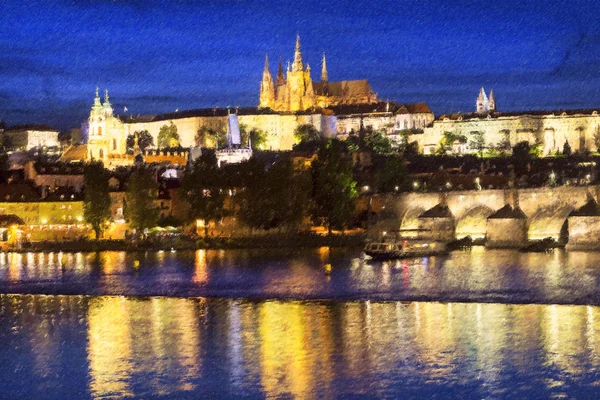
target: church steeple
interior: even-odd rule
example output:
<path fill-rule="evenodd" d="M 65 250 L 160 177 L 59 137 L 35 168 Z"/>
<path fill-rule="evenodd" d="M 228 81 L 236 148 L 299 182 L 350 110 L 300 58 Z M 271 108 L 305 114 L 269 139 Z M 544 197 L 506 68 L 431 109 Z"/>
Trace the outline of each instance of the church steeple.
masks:
<path fill-rule="evenodd" d="M 260 92 L 259 107 L 268 108 L 273 107 L 274 103 L 275 95 L 273 80 L 272 76 L 269 69 L 268 54 L 266 54 L 265 61 L 265 65 L 264 69 L 261 83 Z"/>
<path fill-rule="evenodd" d="M 328 75 L 326 63 L 326 57 L 325 53 L 323 53 L 322 62 L 322 63 L 321 81 L 327 83 L 328 81 Z"/>
<path fill-rule="evenodd" d="M 111 105 L 109 101 L 108 89 L 105 89 L 105 96 L 103 105 L 104 113 L 108 116 L 112 116 L 113 112 L 112 106 Z"/>
<path fill-rule="evenodd" d="M 100 114 L 102 110 L 102 106 L 101 101 L 99 94 L 99 89 L 97 86 L 95 94 L 94 103 L 92 107 L 91 113 L 94 115 L 96 115 Z"/>
<path fill-rule="evenodd" d="M 493 91 L 491 88 L 490 93 L 488 100 L 488 110 L 491 111 L 496 111 L 496 107 L 495 98 Z"/>
<path fill-rule="evenodd" d="M 276 86 L 280 86 L 285 84 L 285 76 L 284 74 L 282 60 L 280 56 L 279 61 L 278 69 L 276 79 Z"/>
<path fill-rule="evenodd" d="M 297 71 L 303 71 L 304 67 L 302 58 L 300 41 L 300 37 L 301 36 L 297 35 L 296 46 L 292 71 L 296 72 Z"/>

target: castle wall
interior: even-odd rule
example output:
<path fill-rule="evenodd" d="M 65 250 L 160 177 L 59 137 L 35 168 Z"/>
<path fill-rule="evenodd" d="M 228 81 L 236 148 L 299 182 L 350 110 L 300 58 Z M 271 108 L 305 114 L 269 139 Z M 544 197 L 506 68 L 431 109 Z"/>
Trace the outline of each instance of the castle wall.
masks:
<path fill-rule="evenodd" d="M 227 124 L 227 116 L 210 116 L 208 117 L 192 117 L 158 121 L 125 123 L 125 137 L 138 131 L 146 130 L 151 134 L 154 139 L 155 146 L 158 141 L 158 135 L 162 126 L 173 124 L 177 127 L 177 131 L 180 137 L 180 143 L 182 147 L 191 147 L 196 146 L 195 137 L 202 126 L 216 130 L 226 130 Z"/>
<path fill-rule="evenodd" d="M 558 151 L 562 152 L 564 144 L 567 140 L 573 152 L 584 149 L 595 151 L 594 137 L 600 124 L 600 115 L 555 115 L 538 116 L 527 115 L 500 117 L 494 118 L 483 115 L 479 118 L 472 118 L 461 120 L 442 119 L 433 122 L 433 126 L 424 129 L 424 133 L 411 136 L 410 141 L 417 141 L 425 154 L 431 154 L 435 152 L 446 131 L 466 136 L 469 142 L 473 137 L 473 132 L 484 132 L 486 147 L 495 146 L 508 138 L 512 147 L 523 140 L 531 144 L 542 143 L 543 156 Z"/>

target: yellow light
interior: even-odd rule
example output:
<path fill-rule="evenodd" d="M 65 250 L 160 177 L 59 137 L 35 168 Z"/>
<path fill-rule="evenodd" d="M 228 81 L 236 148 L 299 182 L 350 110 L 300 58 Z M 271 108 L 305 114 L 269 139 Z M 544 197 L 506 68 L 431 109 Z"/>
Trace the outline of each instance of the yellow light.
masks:
<path fill-rule="evenodd" d="M 42 224 L 47 224 L 48 220 L 47 222 L 47 218 L 46 220 L 45 218 L 41 220 Z"/>
<path fill-rule="evenodd" d="M 197 219 L 196 221 L 197 227 L 205 227 L 205 220 L 203 219 Z"/>
<path fill-rule="evenodd" d="M 75 219 L 77 219 L 77 221 L 82 222 L 83 221 L 83 217 L 81 216 L 79 216 Z"/>

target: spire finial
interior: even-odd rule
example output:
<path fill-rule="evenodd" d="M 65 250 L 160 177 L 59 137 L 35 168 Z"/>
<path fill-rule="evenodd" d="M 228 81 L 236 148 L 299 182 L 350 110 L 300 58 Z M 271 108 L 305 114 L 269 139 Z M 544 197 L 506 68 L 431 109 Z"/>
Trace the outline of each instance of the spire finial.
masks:
<path fill-rule="evenodd" d="M 269 64 L 268 53 L 266 53 L 265 59 L 265 63 L 264 70 L 267 71 L 269 70 Z"/>
<path fill-rule="evenodd" d="M 323 53 L 322 62 L 322 72 L 321 81 L 323 82 L 327 82 L 328 80 L 328 73 L 326 63 L 326 57 L 325 53 Z"/>
<path fill-rule="evenodd" d="M 96 87 L 95 96 L 95 97 L 99 97 L 99 87 Z"/>
<path fill-rule="evenodd" d="M 107 103 L 109 102 L 109 98 L 108 89 L 105 89 L 105 102 Z"/>
<path fill-rule="evenodd" d="M 298 35 L 297 34 L 296 47 L 294 58 L 294 61 L 292 69 L 294 71 L 303 71 L 304 69 L 301 51 L 300 40 L 300 36 Z"/>

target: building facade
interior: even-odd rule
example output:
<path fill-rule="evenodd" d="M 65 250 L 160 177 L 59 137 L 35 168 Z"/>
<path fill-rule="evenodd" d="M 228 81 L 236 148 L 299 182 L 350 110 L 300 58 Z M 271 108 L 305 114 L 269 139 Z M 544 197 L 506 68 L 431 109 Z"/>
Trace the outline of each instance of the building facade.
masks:
<path fill-rule="evenodd" d="M 96 93 L 88 121 L 89 136 L 87 142 L 87 154 L 90 160 L 98 160 L 103 161 L 109 157 L 109 155 L 114 154 L 120 155 L 126 153 L 126 130 L 122 123 L 118 118 L 114 116 L 112 106 L 109 101 L 108 92 L 106 89 L 104 103 L 101 103 L 97 88 Z"/>
<path fill-rule="evenodd" d="M 29 151 L 27 150 L 55 147 L 59 147 L 60 143 L 58 137 L 59 132 L 55 129 L 45 125 L 20 125 L 6 129 L 2 134 L 4 138 L 8 139 L 8 143 L 7 147 L 13 150 L 18 150 Z"/>
<path fill-rule="evenodd" d="M 476 152 L 469 147 L 469 143 L 476 135 L 483 134 L 486 149 L 507 145 L 513 146 L 520 142 L 525 141 L 532 145 L 540 144 L 542 155 L 547 156 L 563 151 L 566 142 L 573 151 L 598 151 L 597 140 L 600 135 L 600 117 L 597 110 L 589 110 L 539 111 L 508 113 L 497 112 L 482 114 L 477 113 L 469 114 L 453 114 L 443 115 L 433 122 L 432 126 L 424 129 L 423 134 L 412 135 L 410 140 L 418 142 L 420 149 L 426 154 L 434 154 L 439 147 L 447 131 L 456 135 L 463 135 L 468 139 L 461 151 L 468 152 Z"/>

